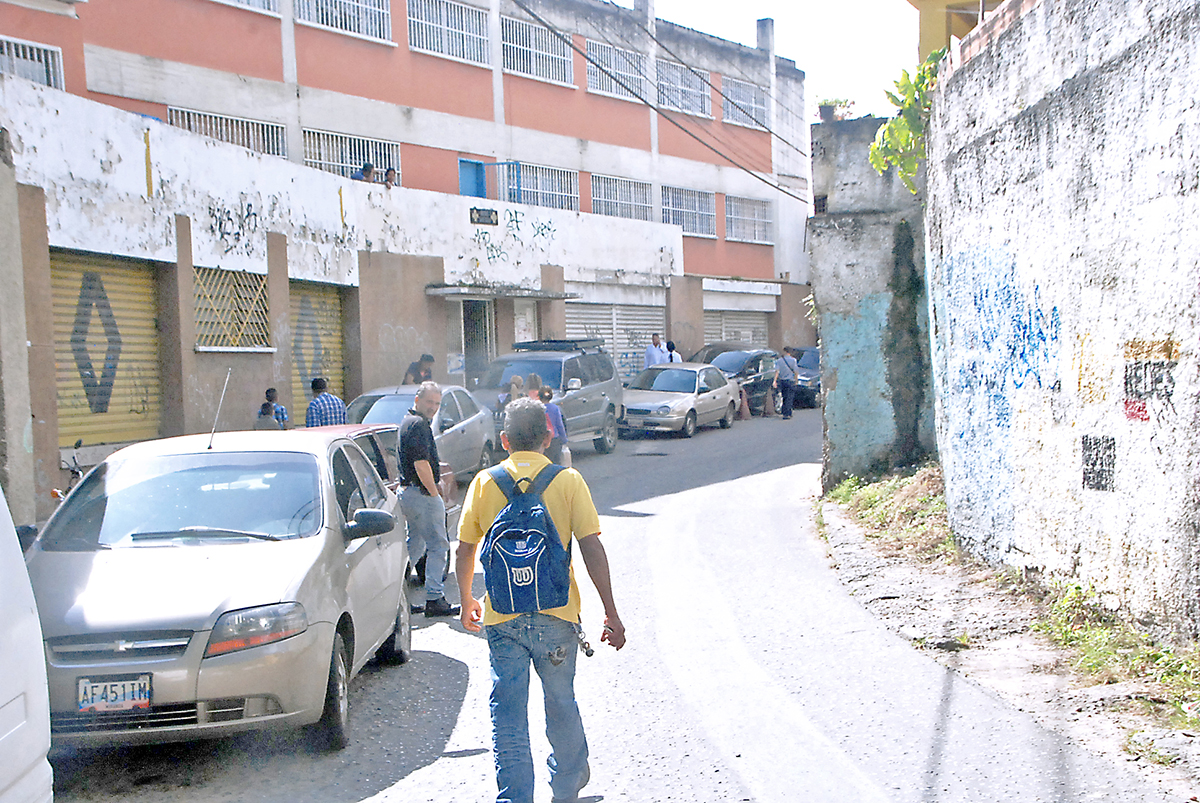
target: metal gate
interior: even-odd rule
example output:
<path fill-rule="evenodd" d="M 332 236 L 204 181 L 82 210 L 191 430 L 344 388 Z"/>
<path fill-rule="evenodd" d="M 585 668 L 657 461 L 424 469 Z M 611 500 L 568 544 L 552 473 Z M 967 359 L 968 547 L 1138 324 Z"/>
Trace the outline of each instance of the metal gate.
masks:
<path fill-rule="evenodd" d="M 107 257 L 52 251 L 50 255 L 53 311 L 59 444 L 67 447 L 80 438 L 87 445 L 133 441 L 159 437 L 161 428 L 162 400 L 154 268 L 150 264 Z"/>
<path fill-rule="evenodd" d="M 768 347 L 768 313 L 757 311 L 719 310 L 709 310 L 704 312 L 705 343 L 720 341 L 744 342 L 757 346 Z"/>
<path fill-rule="evenodd" d="M 653 333 L 658 333 L 665 338 L 665 309 L 660 307 L 620 305 L 566 303 L 566 330 L 568 339 L 585 338 L 602 338 L 605 343 L 604 348 L 612 357 L 622 378 L 632 378 L 642 369 L 645 349 Z"/>
<path fill-rule="evenodd" d="M 344 399 L 344 361 L 343 320 L 340 286 L 293 281 L 290 284 L 290 318 L 292 335 L 293 381 L 293 422 L 303 422 L 305 408 L 312 397 L 311 380 L 318 375 L 327 379 L 328 391 Z"/>

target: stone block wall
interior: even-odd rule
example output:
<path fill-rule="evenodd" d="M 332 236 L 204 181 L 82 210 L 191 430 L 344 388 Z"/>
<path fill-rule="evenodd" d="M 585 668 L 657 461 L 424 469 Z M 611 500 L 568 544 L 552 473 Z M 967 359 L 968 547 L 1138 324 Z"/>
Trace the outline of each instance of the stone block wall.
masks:
<path fill-rule="evenodd" d="M 952 526 L 962 542 L 983 558 L 1093 585 L 1109 605 L 1185 635 L 1200 635 L 1200 549 L 1197 418 L 1200 272 L 1200 122 L 1200 2 L 1186 0 L 1009 0 L 969 38 L 942 68 L 929 135 L 927 242 L 937 432 Z"/>

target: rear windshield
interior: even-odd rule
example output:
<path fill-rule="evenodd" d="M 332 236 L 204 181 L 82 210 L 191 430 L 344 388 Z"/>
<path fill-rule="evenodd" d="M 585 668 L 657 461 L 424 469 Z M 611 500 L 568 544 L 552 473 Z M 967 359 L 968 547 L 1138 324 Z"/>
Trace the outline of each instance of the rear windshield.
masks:
<path fill-rule="evenodd" d="M 750 355 L 746 352 L 742 351 L 728 351 L 717 356 L 711 360 L 711 364 L 724 371 L 735 373 L 742 369 Z"/>
<path fill-rule="evenodd" d="M 561 361 L 531 358 L 515 358 L 493 361 L 479 383 L 479 387 L 491 389 L 507 389 L 511 379 L 518 375 L 525 379 L 531 374 L 537 374 L 543 384 L 554 389 L 561 389 Z"/>
<path fill-rule="evenodd" d="M 644 371 L 635 378 L 629 387 L 638 390 L 651 390 L 664 392 L 691 393 L 695 392 L 696 386 L 697 373 L 691 370 L 667 368 L 663 369 L 652 368 Z"/>
<path fill-rule="evenodd" d="M 352 424 L 367 423 L 383 423 L 400 424 L 414 404 L 415 394 L 389 395 L 362 396 L 354 400 L 347 408 L 347 421 Z"/>
<path fill-rule="evenodd" d="M 804 349 L 798 362 L 799 367 L 812 370 L 819 370 L 819 351 L 816 349 Z"/>
<path fill-rule="evenodd" d="M 84 479 L 50 521 L 41 537 L 41 548 L 50 551 L 86 551 L 113 547 L 182 546 L 198 543 L 235 543 L 264 538 L 283 538 L 313 535 L 321 525 L 320 474 L 316 457 L 304 454 L 267 452 L 213 453 L 130 458 L 101 464 Z"/>

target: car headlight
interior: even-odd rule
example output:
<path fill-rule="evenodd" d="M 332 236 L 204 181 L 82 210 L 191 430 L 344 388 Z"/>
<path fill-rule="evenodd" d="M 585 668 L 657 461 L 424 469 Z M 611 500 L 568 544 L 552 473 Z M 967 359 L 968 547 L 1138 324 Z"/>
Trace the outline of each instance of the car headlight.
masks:
<path fill-rule="evenodd" d="M 211 632 L 205 658 L 225 654 L 280 641 L 307 631 L 307 614 L 300 603 L 290 602 L 226 612 L 219 617 Z"/>
<path fill-rule="evenodd" d="M 666 415 L 670 414 L 672 409 L 670 405 L 662 405 L 652 411 L 652 415 Z"/>

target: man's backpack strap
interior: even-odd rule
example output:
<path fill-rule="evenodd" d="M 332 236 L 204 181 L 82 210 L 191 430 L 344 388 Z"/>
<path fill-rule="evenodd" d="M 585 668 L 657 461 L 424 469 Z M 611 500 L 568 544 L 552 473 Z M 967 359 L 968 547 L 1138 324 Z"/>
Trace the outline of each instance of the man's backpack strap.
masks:
<path fill-rule="evenodd" d="M 553 463 L 546 466 L 537 474 L 532 483 L 526 490 L 527 493 L 534 493 L 540 498 L 557 475 L 564 470 L 563 466 Z"/>
<path fill-rule="evenodd" d="M 519 493 L 516 483 L 511 476 L 502 465 L 497 465 L 487 470 L 490 476 L 504 494 L 507 500 L 511 502 L 514 497 Z"/>

